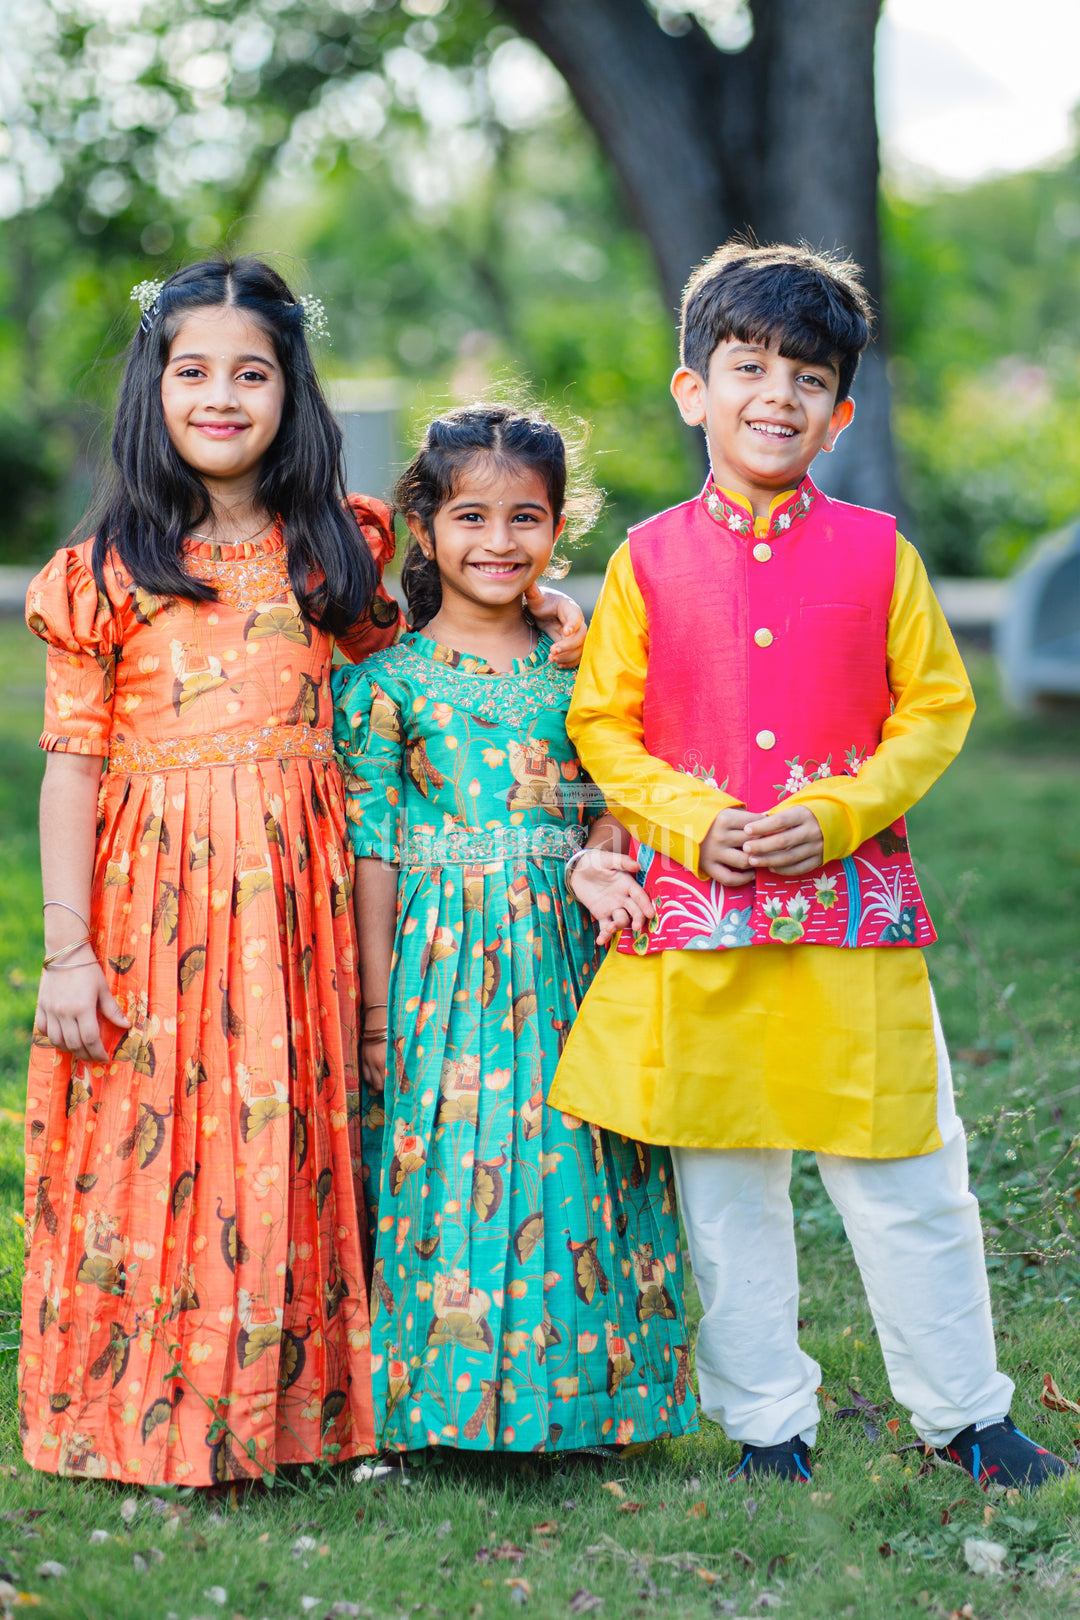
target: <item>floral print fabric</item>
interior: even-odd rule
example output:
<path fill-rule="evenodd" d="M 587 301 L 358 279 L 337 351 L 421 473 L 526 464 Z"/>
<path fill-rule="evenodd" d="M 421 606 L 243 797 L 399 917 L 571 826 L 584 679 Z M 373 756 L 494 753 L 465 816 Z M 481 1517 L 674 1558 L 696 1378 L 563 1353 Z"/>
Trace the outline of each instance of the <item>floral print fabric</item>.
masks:
<path fill-rule="evenodd" d="M 670 1158 L 547 1108 L 543 1096 L 596 961 L 592 920 L 563 890 L 563 857 L 585 840 L 589 793 L 563 724 L 574 677 L 547 664 L 548 641 L 507 675 L 413 634 L 389 651 L 334 675 L 337 737 L 346 776 L 350 833 L 356 854 L 401 862 L 396 954 L 390 989 L 387 1093 L 365 1105 L 365 1170 L 378 1222 L 372 1298 L 372 1368 L 379 1442 L 403 1449 L 438 1444 L 481 1450 L 541 1451 L 683 1433 L 695 1426 L 682 1300 L 682 1266 Z"/>
<path fill-rule="evenodd" d="M 300 618 L 278 530 L 259 546 L 192 547 L 186 566 L 219 588 L 219 602 L 164 602 L 145 594 L 112 565 L 99 594 L 84 546 L 59 553 L 31 585 L 29 625 L 49 644 L 45 748 L 110 758 L 101 786 L 91 931 L 110 986 L 133 1025 L 128 1034 L 112 1029 L 110 1063 L 81 1064 L 34 1038 L 27 1099 L 27 1238 L 20 1409 L 25 1456 L 35 1468 L 132 1482 L 204 1485 L 372 1449 L 365 1267 L 350 1135 L 357 1135 L 355 943 L 341 778 L 331 752 L 329 669 L 334 644 Z M 390 604 L 354 640 L 361 651 L 392 636 Z M 389 545 L 378 508 L 365 512 L 376 548 Z"/>

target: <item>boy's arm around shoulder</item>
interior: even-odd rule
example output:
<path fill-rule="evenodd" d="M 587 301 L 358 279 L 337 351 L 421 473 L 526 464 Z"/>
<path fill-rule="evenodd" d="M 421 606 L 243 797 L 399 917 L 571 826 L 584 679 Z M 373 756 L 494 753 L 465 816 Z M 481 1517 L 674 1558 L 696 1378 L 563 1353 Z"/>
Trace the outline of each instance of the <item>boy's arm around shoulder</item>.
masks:
<path fill-rule="evenodd" d="M 606 804 L 636 838 L 697 872 L 700 846 L 720 810 L 741 804 L 740 800 L 668 765 L 647 752 L 643 739 L 644 692 L 649 656 L 649 636 L 645 605 L 633 573 L 629 543 L 624 543 L 612 558 L 587 638 L 567 720 L 567 729 L 585 767 L 603 795 Z"/>
<path fill-rule="evenodd" d="M 898 535 L 896 577 L 889 615 L 887 646 L 888 678 L 895 706 L 882 729 L 882 742 L 854 776 L 838 775 L 815 782 L 782 802 L 805 802 L 820 823 L 824 838 L 824 861 L 842 858 L 904 814 L 925 795 L 962 748 L 975 708 L 973 693 L 959 652 L 916 548 Z"/>

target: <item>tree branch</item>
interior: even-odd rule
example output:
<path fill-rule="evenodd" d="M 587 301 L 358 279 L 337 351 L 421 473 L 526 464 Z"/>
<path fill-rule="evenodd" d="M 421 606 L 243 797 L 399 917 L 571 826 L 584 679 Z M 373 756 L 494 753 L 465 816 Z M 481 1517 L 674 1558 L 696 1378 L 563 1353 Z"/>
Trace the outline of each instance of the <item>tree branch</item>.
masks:
<path fill-rule="evenodd" d="M 676 303 L 691 267 L 740 222 L 732 210 L 708 112 L 717 103 L 717 82 L 729 65 L 696 24 L 681 38 L 666 35 L 643 0 L 501 0 L 501 7 L 521 33 L 538 46 L 562 74 L 613 165 L 625 195 L 629 213 L 652 245 L 667 302 Z"/>

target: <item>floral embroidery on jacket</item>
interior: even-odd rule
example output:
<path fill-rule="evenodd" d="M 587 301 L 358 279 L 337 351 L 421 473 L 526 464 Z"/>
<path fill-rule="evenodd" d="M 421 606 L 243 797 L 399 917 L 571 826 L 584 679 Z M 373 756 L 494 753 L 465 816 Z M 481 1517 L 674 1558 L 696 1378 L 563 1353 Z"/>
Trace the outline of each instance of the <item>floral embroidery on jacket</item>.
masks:
<path fill-rule="evenodd" d="M 805 478 L 791 497 L 771 513 L 767 531 L 760 538 L 773 539 L 787 532 L 796 522 L 805 518 L 813 507 L 816 497 L 816 491 L 809 478 Z M 736 535 L 747 537 L 755 536 L 754 518 L 751 514 L 725 500 L 710 478 L 702 498 L 706 509 L 715 520 Z"/>

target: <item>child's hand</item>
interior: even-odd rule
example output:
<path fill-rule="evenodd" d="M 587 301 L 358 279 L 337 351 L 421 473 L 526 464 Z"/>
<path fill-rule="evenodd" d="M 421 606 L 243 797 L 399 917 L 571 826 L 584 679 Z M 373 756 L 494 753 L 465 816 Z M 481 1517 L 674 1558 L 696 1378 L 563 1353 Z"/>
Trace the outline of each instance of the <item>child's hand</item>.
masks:
<path fill-rule="evenodd" d="M 364 1080 L 372 1092 L 382 1096 L 385 1090 L 386 1072 L 386 1037 L 385 1033 L 380 1037 L 368 1039 L 361 1035 L 360 1051 L 362 1076 Z"/>
<path fill-rule="evenodd" d="M 46 1036 L 52 1046 L 81 1061 L 105 1063 L 108 1059 L 99 1024 L 99 1015 L 122 1029 L 130 1028 L 129 1021 L 110 992 L 103 972 L 98 962 L 93 958 L 70 969 L 47 970 L 42 973 L 34 1025 L 38 1033 Z"/>
<path fill-rule="evenodd" d="M 586 624 L 581 608 L 572 598 L 561 592 L 543 589 L 534 581 L 525 595 L 525 604 L 540 629 L 553 638 L 553 644 L 548 660 L 562 668 L 576 668 L 580 660 L 586 632 Z"/>
<path fill-rule="evenodd" d="M 744 849 L 751 867 L 765 867 L 785 877 L 796 877 L 818 869 L 823 863 L 823 835 L 820 825 L 810 809 L 802 804 L 783 805 L 768 816 L 751 818 L 744 827 Z"/>
<path fill-rule="evenodd" d="M 753 813 L 743 808 L 728 808 L 718 814 L 701 845 L 699 859 L 700 868 L 710 878 L 727 887 L 741 887 L 753 881 L 753 874 L 748 857 L 743 848 L 746 826 L 757 819 Z"/>
<path fill-rule="evenodd" d="M 601 847 L 587 849 L 577 860 L 569 875 L 568 885 L 576 897 L 590 912 L 598 924 L 598 941 L 602 946 L 621 928 L 640 931 L 654 914 L 652 902 L 636 879 L 638 864 L 634 857 Z"/>

